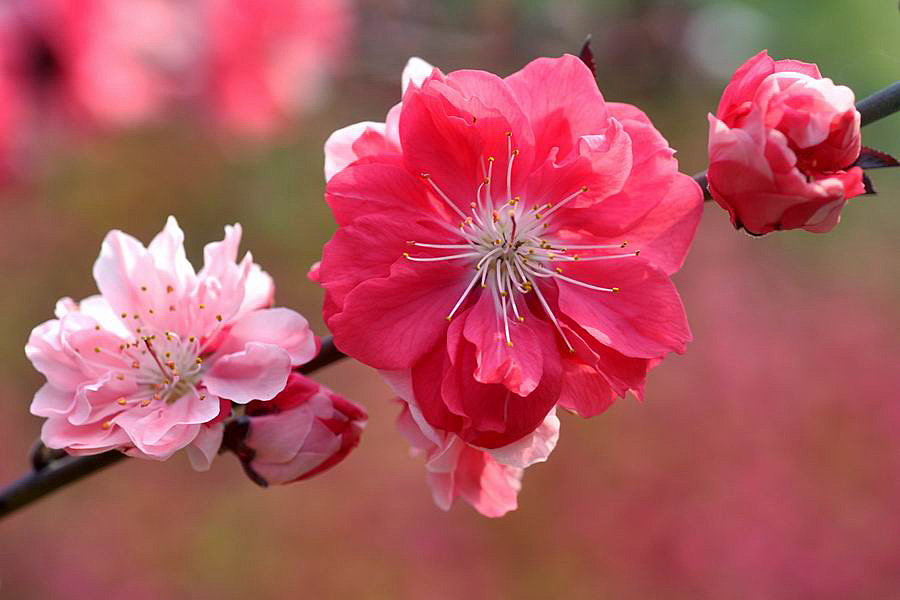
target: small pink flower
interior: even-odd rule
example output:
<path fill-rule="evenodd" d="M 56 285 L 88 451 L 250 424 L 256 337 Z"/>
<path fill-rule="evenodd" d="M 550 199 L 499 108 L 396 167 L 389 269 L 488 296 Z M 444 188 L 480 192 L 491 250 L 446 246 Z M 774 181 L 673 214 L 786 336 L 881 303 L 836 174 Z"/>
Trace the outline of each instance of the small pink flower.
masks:
<path fill-rule="evenodd" d="M 342 461 L 358 444 L 368 418 L 366 411 L 362 407 L 335 394 L 327 388 L 299 374 L 291 374 L 285 389 L 269 402 L 252 401 L 246 408 L 247 418 L 234 421 L 226 435 L 226 445 L 237 453 L 251 479 L 263 486 L 290 483 L 309 478 L 330 468 Z"/>
<path fill-rule="evenodd" d="M 351 13 L 345 1 L 339 0 L 205 0 L 208 42 L 206 60 L 207 90 L 215 115 L 224 126 L 239 133 L 263 135 L 267 134 L 316 103 L 329 76 L 344 55 L 351 22 Z"/>
<path fill-rule="evenodd" d="M 412 396 L 410 381 L 403 374 L 383 373 L 390 384 L 402 398 L 403 409 L 397 420 L 398 428 L 412 446 L 413 454 L 425 454 L 427 478 L 435 502 L 442 510 L 449 510 L 455 498 L 461 497 L 483 515 L 489 517 L 499 517 L 517 508 L 517 495 L 521 488 L 521 481 L 525 468 L 533 464 L 546 461 L 558 441 L 560 423 L 553 409 L 545 418 L 543 423 L 530 435 L 506 447 L 490 450 L 476 447 L 466 443 L 458 435 L 433 428 L 427 423 Z"/>
<path fill-rule="evenodd" d="M 270 308 L 275 288 L 270 277 L 257 266 L 249 253 L 236 263 L 241 226 L 226 227 L 224 240 L 206 245 L 203 268 L 197 274 L 184 255 L 183 234 L 172 216 L 146 249 L 137 239 L 118 231 L 108 233 L 93 271 L 100 293 L 77 303 L 66 297 L 57 303 L 56 318 L 34 328 L 25 349 L 27 357 L 48 380 L 32 401 L 31 413 L 46 418 L 41 438 L 48 447 L 65 449 L 72 454 L 93 454 L 116 448 L 134 456 L 164 460 L 186 446 L 196 467 L 206 469 L 218 450 L 222 434 L 221 421 L 231 413 L 231 402 L 245 404 L 253 400 L 271 400 L 285 387 L 292 367 L 308 362 L 317 353 L 318 341 L 302 316 L 286 308 Z"/>
<path fill-rule="evenodd" d="M 557 403 L 586 417 L 596 415 L 629 390 L 641 396 L 647 371 L 669 352 L 683 352 L 690 335 L 681 301 L 669 278 L 683 263 L 702 209 L 700 187 L 678 171 L 673 151 L 643 113 L 631 105 L 605 103 L 589 70 L 575 56 L 537 60 L 504 80 L 484 71 L 459 71 L 445 75 L 420 60 L 411 60 L 404 75 L 404 100 L 388 112 L 386 123 L 360 123 L 335 132 L 325 144 L 326 194 L 339 228 L 325 248 L 317 276 L 326 291 L 324 316 L 340 350 L 377 369 L 402 372 L 411 382 L 417 405 L 428 425 L 479 448 L 503 448 L 534 433 Z"/>
<path fill-rule="evenodd" d="M 730 213 L 733 224 L 759 236 L 775 230 L 801 228 L 814 232 L 828 232 L 839 222 L 840 212 L 848 198 L 864 193 L 861 168 L 851 166 L 860 154 L 860 116 L 854 105 L 854 94 L 848 87 L 835 85 L 830 79 L 822 78 L 817 66 L 793 60 L 773 61 L 764 50 L 749 60 L 736 71 L 724 93 L 715 116 L 710 115 L 708 180 L 710 191 L 717 202 Z"/>

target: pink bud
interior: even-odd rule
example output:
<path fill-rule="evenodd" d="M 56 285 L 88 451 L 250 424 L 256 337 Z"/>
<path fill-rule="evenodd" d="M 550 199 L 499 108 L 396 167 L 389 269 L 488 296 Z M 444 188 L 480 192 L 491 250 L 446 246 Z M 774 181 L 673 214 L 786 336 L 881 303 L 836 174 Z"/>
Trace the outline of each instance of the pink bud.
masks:
<path fill-rule="evenodd" d="M 289 483 L 308 478 L 337 464 L 357 445 L 368 416 L 362 407 L 339 396 L 312 380 L 295 373 L 290 377 L 284 390 L 269 402 L 251 402 L 247 407 L 245 417 L 230 424 L 226 436 L 225 445 L 239 456 L 249 477 L 255 482 L 263 486 Z"/>
<path fill-rule="evenodd" d="M 853 91 L 822 77 L 816 65 L 792 60 L 773 61 L 764 50 L 749 60 L 737 70 L 724 92 L 716 114 L 710 116 L 708 180 L 710 191 L 715 200 L 730 213 L 733 224 L 755 234 L 764 234 L 775 230 L 801 228 L 815 232 L 828 232 L 838 223 L 841 211 L 848 198 L 864 193 L 862 169 L 852 166 L 860 154 L 860 115 L 855 109 Z"/>

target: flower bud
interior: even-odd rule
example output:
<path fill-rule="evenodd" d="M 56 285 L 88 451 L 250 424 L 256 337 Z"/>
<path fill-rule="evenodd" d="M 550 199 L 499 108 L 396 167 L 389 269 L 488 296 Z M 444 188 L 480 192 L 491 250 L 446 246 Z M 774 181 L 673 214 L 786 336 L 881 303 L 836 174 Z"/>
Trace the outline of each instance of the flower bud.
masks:
<path fill-rule="evenodd" d="M 238 455 L 248 476 L 261 486 L 290 483 L 311 477 L 339 463 L 358 443 L 368 417 L 366 412 L 362 407 L 339 396 L 312 380 L 295 373 L 290 377 L 284 390 L 269 402 L 252 402 L 247 406 L 246 416 L 230 423 L 226 431 L 224 445 Z"/>
<path fill-rule="evenodd" d="M 710 115 L 708 182 L 713 199 L 730 213 L 733 224 L 759 236 L 775 230 L 801 228 L 814 232 L 828 232 L 838 223 L 841 211 L 848 198 L 864 193 L 863 172 L 859 167 L 851 167 L 860 154 L 860 116 L 854 105 L 854 91 L 821 77 L 817 65 L 791 60 L 773 61 L 764 50 L 749 60 L 737 70 L 724 93 L 715 116 Z"/>

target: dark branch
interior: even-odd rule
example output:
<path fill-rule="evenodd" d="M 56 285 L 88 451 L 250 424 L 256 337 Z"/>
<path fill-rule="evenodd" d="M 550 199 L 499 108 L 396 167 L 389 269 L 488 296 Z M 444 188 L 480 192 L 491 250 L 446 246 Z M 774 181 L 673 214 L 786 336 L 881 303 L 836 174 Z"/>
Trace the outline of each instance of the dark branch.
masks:
<path fill-rule="evenodd" d="M 101 454 L 77 457 L 69 456 L 53 461 L 40 470 L 32 472 L 9 485 L 0 492 L 0 518 L 5 516 L 23 507 L 68 484 L 83 478 L 125 458 L 125 455 L 115 451 L 109 451 Z"/>

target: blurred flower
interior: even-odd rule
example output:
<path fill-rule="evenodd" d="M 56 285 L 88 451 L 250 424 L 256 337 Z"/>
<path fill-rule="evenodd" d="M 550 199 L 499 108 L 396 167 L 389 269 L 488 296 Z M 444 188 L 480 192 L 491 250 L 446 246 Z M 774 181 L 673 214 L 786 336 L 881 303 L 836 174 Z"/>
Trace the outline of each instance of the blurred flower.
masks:
<path fill-rule="evenodd" d="M 228 425 L 224 444 L 238 455 L 248 475 L 255 482 L 263 486 L 296 482 L 311 477 L 332 467 L 342 461 L 358 444 L 368 416 L 364 408 L 337 395 L 327 388 L 301 375 L 293 373 L 283 391 L 268 402 L 252 401 L 246 408 L 246 418 L 236 420 Z"/>
<path fill-rule="evenodd" d="M 446 75 L 419 60 L 411 60 L 404 75 L 404 100 L 388 112 L 386 123 L 360 123 L 335 132 L 326 143 L 326 197 L 340 227 L 324 251 L 317 275 L 326 291 L 324 316 L 340 350 L 378 369 L 403 372 L 427 424 L 481 448 L 501 448 L 534 433 L 557 403 L 586 417 L 596 415 L 629 390 L 641 397 L 647 371 L 670 351 L 683 352 L 690 334 L 681 302 L 668 276 L 682 265 L 702 209 L 700 187 L 678 171 L 673 151 L 644 114 L 630 105 L 605 103 L 589 70 L 575 56 L 537 60 L 504 80 L 484 71 L 459 71 Z M 638 250 L 622 250 L 631 242 Z"/>
<path fill-rule="evenodd" d="M 730 213 L 733 224 L 759 236 L 775 230 L 801 228 L 814 232 L 828 232 L 839 222 L 840 212 L 848 198 L 864 193 L 862 169 L 851 166 L 860 154 L 860 116 L 854 105 L 854 94 L 848 87 L 834 85 L 830 79 L 822 78 L 816 65 L 792 60 L 773 61 L 764 50 L 749 60 L 736 71 L 724 93 L 715 116 L 710 115 L 708 179 L 710 191 L 717 202 Z"/>
<path fill-rule="evenodd" d="M 517 495 L 520 489 L 524 469 L 533 464 L 546 461 L 558 441 L 560 423 L 553 409 L 546 417 L 543 423 L 530 435 L 506 447 L 490 450 L 479 448 L 466 443 L 458 435 L 433 428 L 426 421 L 414 400 L 408 378 L 394 377 L 389 373 L 384 373 L 387 379 L 402 397 L 403 409 L 397 420 L 397 427 L 410 443 L 415 454 L 424 453 L 426 457 L 427 480 L 436 504 L 443 510 L 449 510 L 456 497 L 461 497 L 484 516 L 499 517 L 517 508 Z"/>
<path fill-rule="evenodd" d="M 66 297 L 57 303 L 56 318 L 33 329 L 25 353 L 48 382 L 35 394 L 31 412 L 46 419 L 41 438 L 48 447 L 65 449 L 72 454 L 93 454 L 116 448 L 130 455 L 163 460 L 186 446 L 196 468 L 207 468 L 218 450 L 222 434 L 221 421 L 231 413 L 231 404 L 272 399 L 285 387 L 292 367 L 309 361 L 317 353 L 318 341 L 301 315 L 284 308 L 270 308 L 274 292 L 273 280 L 254 263 L 249 253 L 236 263 L 241 226 L 226 227 L 224 240 L 206 245 L 203 269 L 197 274 L 185 256 L 182 231 L 172 217 L 146 249 L 137 239 L 118 231 L 108 233 L 93 271 L 100 293 L 77 303 Z"/>
<path fill-rule="evenodd" d="M 351 19 L 350 7 L 342 0 L 270 0 L 263 2 L 252 0 L 202 0 L 207 11 L 208 27 L 208 47 L 206 53 L 208 78 L 206 90 L 215 115 L 223 126 L 239 133 L 250 134 L 267 134 L 316 103 L 330 73 L 346 51 Z"/>
<path fill-rule="evenodd" d="M 0 8 L 0 157 L 6 165 L 19 169 L 30 159 L 29 153 L 45 144 L 45 135 L 138 125 L 158 115 L 173 94 L 175 84 L 171 79 L 171 50 L 183 39 L 176 18 L 175 4 L 166 0 L 84 0 L 76 3 L 63 0 L 13 0 Z M 14 127 L 9 125 L 8 115 L 14 115 Z"/>

